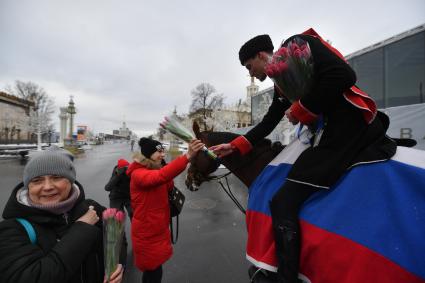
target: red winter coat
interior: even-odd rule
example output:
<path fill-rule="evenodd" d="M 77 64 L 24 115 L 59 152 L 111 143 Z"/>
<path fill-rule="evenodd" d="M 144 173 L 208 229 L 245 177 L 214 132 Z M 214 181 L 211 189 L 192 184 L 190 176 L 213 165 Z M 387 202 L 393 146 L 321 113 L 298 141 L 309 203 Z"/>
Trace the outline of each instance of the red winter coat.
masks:
<path fill-rule="evenodd" d="M 127 172 L 131 179 L 130 186 L 131 204 L 133 211 L 133 216 L 131 226 L 131 234 L 135 266 L 142 271 L 155 269 L 167 261 L 172 255 L 173 250 L 171 243 L 169 226 L 170 214 L 168 199 L 168 193 L 173 187 L 173 179 L 183 171 L 184 171 L 188 162 L 186 155 L 179 157 L 160 169 L 149 169 L 143 165 L 136 161 L 129 165 Z"/>

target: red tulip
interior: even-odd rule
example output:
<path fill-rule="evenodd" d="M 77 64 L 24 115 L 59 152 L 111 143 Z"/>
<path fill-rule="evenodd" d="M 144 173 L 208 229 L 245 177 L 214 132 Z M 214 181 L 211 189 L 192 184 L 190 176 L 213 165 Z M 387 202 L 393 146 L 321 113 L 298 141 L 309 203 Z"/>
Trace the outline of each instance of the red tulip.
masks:
<path fill-rule="evenodd" d="M 298 49 L 297 49 L 293 52 L 293 56 L 298 59 L 302 57 L 303 57 L 303 55 L 302 50 Z"/>
<path fill-rule="evenodd" d="M 115 218 L 118 222 L 123 223 L 125 219 L 125 217 L 126 217 L 124 212 L 123 211 L 119 211 L 115 214 Z"/>
<path fill-rule="evenodd" d="M 103 219 L 107 219 L 111 218 L 115 215 L 116 211 L 116 209 L 114 208 L 109 208 L 105 210 L 104 210 L 102 214 Z"/>
<path fill-rule="evenodd" d="M 125 228 L 125 213 L 114 208 L 107 208 L 103 213 L 103 220 L 104 254 L 104 258 L 105 274 L 109 281 L 111 274 L 115 271 L 119 261 L 119 257 L 121 245 Z"/>
<path fill-rule="evenodd" d="M 286 47 L 283 47 L 279 49 L 276 53 L 276 54 L 280 56 L 287 57 L 288 55 L 288 51 Z"/>
<path fill-rule="evenodd" d="M 265 73 L 272 79 L 275 84 L 290 101 L 295 101 L 299 99 L 310 90 L 313 82 L 312 78 L 313 76 L 313 60 L 310 48 L 307 42 L 299 38 L 295 38 L 289 42 L 286 46 L 279 49 L 272 55 L 269 64 L 266 65 L 265 69 Z"/>
<path fill-rule="evenodd" d="M 284 61 L 282 61 L 277 64 L 278 71 L 279 73 L 283 73 L 287 71 L 288 69 L 288 64 Z"/>

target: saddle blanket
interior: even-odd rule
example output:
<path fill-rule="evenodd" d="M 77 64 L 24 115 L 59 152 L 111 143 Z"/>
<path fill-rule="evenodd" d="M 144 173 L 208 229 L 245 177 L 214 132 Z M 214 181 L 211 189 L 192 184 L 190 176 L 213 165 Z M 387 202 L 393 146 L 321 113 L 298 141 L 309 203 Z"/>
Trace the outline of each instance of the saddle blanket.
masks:
<path fill-rule="evenodd" d="M 394 283 L 406 282 L 413 283 L 425 282 L 425 151 L 410 148 L 398 147 L 397 152 L 391 160 L 357 166 L 350 169 L 333 188 L 316 193 L 304 203 L 300 216 L 302 246 L 300 264 L 300 277 L 306 282 L 318 283 L 327 282 L 352 283 L 364 282 Z M 284 149 L 262 172 L 250 187 L 246 217 L 248 235 L 246 255 L 247 259 L 255 265 L 273 272 L 277 272 L 277 262 L 269 203 L 276 192 L 282 185 L 291 166 L 299 155 L 308 146 L 296 139 Z"/>

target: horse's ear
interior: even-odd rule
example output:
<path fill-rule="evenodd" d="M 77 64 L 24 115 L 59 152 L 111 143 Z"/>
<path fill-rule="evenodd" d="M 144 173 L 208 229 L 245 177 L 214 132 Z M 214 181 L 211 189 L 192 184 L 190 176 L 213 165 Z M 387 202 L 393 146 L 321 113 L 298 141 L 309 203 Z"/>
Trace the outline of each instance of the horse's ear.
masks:
<path fill-rule="evenodd" d="M 192 128 L 196 138 L 199 139 L 200 137 L 200 128 L 197 122 L 195 121 L 193 121 L 193 123 Z"/>

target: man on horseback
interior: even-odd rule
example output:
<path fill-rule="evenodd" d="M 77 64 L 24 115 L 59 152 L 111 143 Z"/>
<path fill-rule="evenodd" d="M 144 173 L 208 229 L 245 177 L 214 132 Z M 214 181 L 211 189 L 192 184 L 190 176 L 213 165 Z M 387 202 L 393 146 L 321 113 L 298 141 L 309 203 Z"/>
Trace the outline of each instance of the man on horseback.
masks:
<path fill-rule="evenodd" d="M 303 40 L 309 44 L 314 62 L 313 86 L 309 92 L 292 104 L 275 85 L 273 101 L 262 121 L 244 135 L 238 137 L 229 143 L 210 147 L 220 158 L 235 152 L 242 155 L 249 152 L 255 144 L 271 133 L 284 116 L 292 123 L 306 125 L 312 133 L 319 133 L 314 138 L 315 142 L 299 156 L 288 175 L 284 184 L 274 196 L 270 204 L 278 265 L 278 281 L 287 283 L 298 282 L 300 247 L 300 231 L 298 215 L 303 204 L 311 195 L 319 190 L 330 189 L 346 171 L 354 165 L 389 160 L 396 152 L 396 143 L 385 135 L 388 125 L 388 119 L 383 113 L 377 112 L 375 103 L 366 93 L 355 87 L 356 75 L 339 52 L 322 39 L 314 30 L 310 29 L 302 34 L 294 35 L 284 42 L 281 46 L 287 46 L 288 42 L 296 38 Z M 265 69 L 274 48 L 269 35 L 259 35 L 249 40 L 240 48 L 239 57 L 241 64 L 247 68 L 251 76 L 263 81 L 267 78 Z"/>

